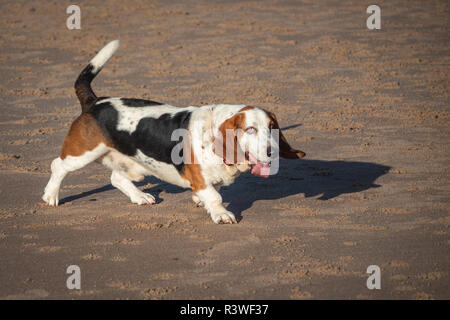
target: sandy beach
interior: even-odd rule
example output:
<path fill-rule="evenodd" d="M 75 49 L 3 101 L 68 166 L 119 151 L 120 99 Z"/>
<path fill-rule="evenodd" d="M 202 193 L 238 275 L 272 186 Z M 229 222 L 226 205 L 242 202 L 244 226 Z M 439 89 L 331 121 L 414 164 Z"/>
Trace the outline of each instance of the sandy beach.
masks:
<path fill-rule="evenodd" d="M 369 30 L 366 25 L 368 3 L 357 1 L 97 1 L 81 1 L 81 30 L 69 30 L 66 25 L 68 1 L 4 1 L 0 5 L 0 299 L 450 299 L 450 145 L 450 51 L 450 4 L 446 1 L 377 1 L 381 9 L 381 30 Z M 62 184 L 59 207 L 47 207 L 41 198 L 50 174 L 50 162 L 57 157 L 70 124 L 81 112 L 72 84 L 87 62 L 109 41 L 120 38 L 121 47 L 92 84 L 97 95 L 149 99 L 177 106 L 198 106 L 217 103 L 256 105 L 275 112 L 285 135 L 292 145 L 307 153 L 302 160 L 281 160 L 279 173 L 266 180 L 247 173 L 239 177 L 233 185 L 220 189 L 226 208 L 237 215 L 239 224 L 217 225 L 191 201 L 192 192 L 148 176 L 138 187 L 157 197 L 156 205 L 138 207 L 110 184 L 110 171 L 95 163 L 69 175 Z M 77 264 L 81 270 L 81 290 L 68 290 L 66 267 Z M 369 265 L 379 265 L 381 272 L 381 289 L 369 290 L 366 285 Z"/>

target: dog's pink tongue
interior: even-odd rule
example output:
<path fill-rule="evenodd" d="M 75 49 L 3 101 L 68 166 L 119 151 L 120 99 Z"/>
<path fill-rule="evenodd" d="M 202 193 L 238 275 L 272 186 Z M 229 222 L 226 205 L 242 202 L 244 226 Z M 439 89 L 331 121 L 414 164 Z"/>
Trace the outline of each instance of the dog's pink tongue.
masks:
<path fill-rule="evenodd" d="M 270 165 L 266 163 L 262 163 L 250 154 L 249 153 L 249 158 L 250 162 L 254 164 L 252 168 L 251 173 L 257 176 L 263 177 L 267 179 L 270 174 Z"/>
<path fill-rule="evenodd" d="M 270 174 L 270 167 L 268 164 L 264 164 L 260 162 L 259 162 L 253 166 L 251 173 L 257 176 L 263 177 L 267 179 Z"/>

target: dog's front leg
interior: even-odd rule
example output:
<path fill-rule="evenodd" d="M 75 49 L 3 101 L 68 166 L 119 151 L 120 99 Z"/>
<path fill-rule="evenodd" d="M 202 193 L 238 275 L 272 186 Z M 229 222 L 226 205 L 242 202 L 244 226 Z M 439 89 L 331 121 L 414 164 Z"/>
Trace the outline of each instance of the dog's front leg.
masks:
<path fill-rule="evenodd" d="M 205 208 L 210 215 L 214 223 L 227 223 L 231 224 L 233 223 L 237 223 L 236 219 L 233 213 L 225 209 L 222 203 L 222 198 L 221 196 L 213 185 L 208 185 L 206 188 L 199 191 L 195 194 L 202 203 L 203 203 Z"/>

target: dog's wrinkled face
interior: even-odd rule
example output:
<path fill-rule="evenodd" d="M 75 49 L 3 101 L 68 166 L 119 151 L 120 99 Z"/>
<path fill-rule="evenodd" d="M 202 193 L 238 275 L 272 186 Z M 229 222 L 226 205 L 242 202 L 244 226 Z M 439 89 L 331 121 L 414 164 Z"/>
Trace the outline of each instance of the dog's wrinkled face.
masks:
<path fill-rule="evenodd" d="M 252 173 L 256 175 L 266 177 L 269 175 L 271 162 L 277 157 L 278 142 L 274 138 L 271 131 L 270 122 L 267 113 L 261 109 L 253 108 L 245 111 L 245 125 L 242 129 L 242 133 L 239 139 L 240 148 L 244 151 L 245 157 L 252 167 Z"/>
<path fill-rule="evenodd" d="M 236 165 L 240 171 L 246 171 L 251 166 L 253 174 L 264 177 L 268 177 L 270 173 L 270 166 L 272 161 L 277 160 L 279 156 L 290 159 L 297 159 L 306 156 L 302 151 L 293 149 L 288 143 L 286 139 L 283 135 L 278 124 L 275 114 L 259 108 L 247 106 L 235 115 L 222 123 L 220 130 L 228 142 L 223 142 L 223 147 L 224 163 L 231 165 Z"/>

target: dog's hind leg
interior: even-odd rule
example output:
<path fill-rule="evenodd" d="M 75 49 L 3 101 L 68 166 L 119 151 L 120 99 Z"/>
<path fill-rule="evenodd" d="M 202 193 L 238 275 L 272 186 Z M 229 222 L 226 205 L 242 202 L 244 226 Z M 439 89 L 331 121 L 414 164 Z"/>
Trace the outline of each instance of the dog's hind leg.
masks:
<path fill-rule="evenodd" d="M 58 206 L 59 200 L 59 191 L 62 181 L 68 173 L 79 169 L 94 161 L 108 151 L 108 149 L 103 143 L 92 150 L 91 151 L 87 151 L 83 154 L 79 156 L 67 156 L 63 159 L 60 157 L 54 159 L 51 165 L 51 169 L 52 173 L 49 181 L 45 189 L 44 194 L 42 198 L 48 205 L 53 206 Z"/>
<path fill-rule="evenodd" d="M 130 198 L 131 202 L 139 205 L 150 204 L 155 204 L 155 198 L 151 194 L 145 193 L 139 190 L 133 183 L 133 182 L 124 175 L 123 175 L 121 171 L 113 170 L 111 177 L 111 184 L 115 187 L 121 191 Z"/>
<path fill-rule="evenodd" d="M 110 150 L 108 143 L 97 123 L 91 115 L 83 113 L 72 123 L 70 130 L 64 141 L 60 157 L 56 158 L 51 165 L 51 169 L 52 173 L 49 181 L 45 189 L 42 199 L 50 206 L 57 206 L 59 201 L 59 191 L 61 183 L 64 178 L 68 173 L 81 168 L 94 161 L 102 156 Z"/>
<path fill-rule="evenodd" d="M 49 206 L 58 206 L 59 198 L 59 191 L 61 183 L 65 176 L 67 175 L 68 171 L 64 168 L 62 159 L 58 157 L 52 161 L 51 168 L 51 176 L 45 188 L 44 194 L 42 198 Z"/>
<path fill-rule="evenodd" d="M 129 157 L 119 152 L 114 150 L 103 157 L 102 162 L 104 165 L 112 170 L 111 180 L 111 184 L 130 198 L 131 202 L 139 205 L 155 203 L 155 198 L 150 194 L 142 192 L 134 185 L 132 181 L 142 181 L 147 171 L 138 163 Z"/>

